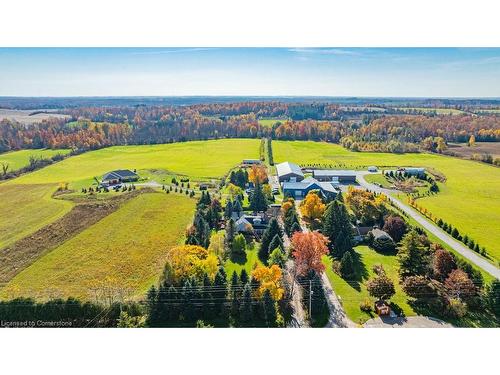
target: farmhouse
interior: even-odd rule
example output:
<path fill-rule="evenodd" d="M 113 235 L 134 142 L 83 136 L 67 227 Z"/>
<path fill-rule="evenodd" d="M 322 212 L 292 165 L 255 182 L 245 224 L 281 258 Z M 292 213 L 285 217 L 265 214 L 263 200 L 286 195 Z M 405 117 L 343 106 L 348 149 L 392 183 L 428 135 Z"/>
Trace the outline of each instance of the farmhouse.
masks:
<path fill-rule="evenodd" d="M 261 160 L 257 159 L 243 159 L 242 164 L 245 165 L 258 165 L 262 164 Z"/>
<path fill-rule="evenodd" d="M 257 216 L 251 215 L 242 215 L 235 223 L 236 232 L 249 234 L 254 233 L 260 236 L 264 232 L 268 225 L 268 224 L 264 217 L 256 215 Z"/>
<path fill-rule="evenodd" d="M 310 177 L 298 182 L 283 182 L 282 187 L 283 193 L 285 196 L 289 196 L 298 199 L 305 197 L 311 190 L 319 190 L 324 196 L 329 197 L 335 197 L 338 192 L 333 183 L 329 182 L 321 182 L 311 177 Z"/>
<path fill-rule="evenodd" d="M 114 185 L 125 182 L 130 182 L 137 181 L 139 177 L 136 173 L 129 170 L 117 170 L 106 173 L 102 178 L 101 186 L 109 186 Z"/>
<path fill-rule="evenodd" d="M 376 227 L 374 227 L 370 232 L 373 237 L 374 240 L 383 239 L 388 239 L 392 240 L 392 237 L 386 232 Z"/>
<path fill-rule="evenodd" d="M 298 165 L 288 162 L 282 162 L 284 163 L 277 164 L 276 167 L 278 178 L 279 183 L 285 182 L 296 182 L 304 180 L 304 175 L 301 170 L 301 169 Z"/>
<path fill-rule="evenodd" d="M 337 180 L 341 183 L 352 183 L 356 182 L 356 172 L 351 170 L 313 170 L 313 177 L 319 181 L 333 181 Z"/>

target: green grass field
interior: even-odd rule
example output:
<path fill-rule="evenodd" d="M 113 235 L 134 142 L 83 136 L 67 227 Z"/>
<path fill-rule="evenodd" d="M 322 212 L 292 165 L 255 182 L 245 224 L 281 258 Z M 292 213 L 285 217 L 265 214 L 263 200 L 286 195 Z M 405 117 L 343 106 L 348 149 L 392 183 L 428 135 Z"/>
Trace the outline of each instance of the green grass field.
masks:
<path fill-rule="evenodd" d="M 286 119 L 274 118 L 268 118 L 264 119 L 258 119 L 258 122 L 261 126 L 266 127 L 271 127 L 277 122 L 282 122 L 282 123 L 286 121 Z"/>
<path fill-rule="evenodd" d="M 383 187 L 385 188 L 389 188 L 391 187 L 391 183 L 381 174 L 377 173 L 378 174 L 371 174 L 364 176 L 365 180 L 368 182 L 378 184 Z"/>
<path fill-rule="evenodd" d="M 60 149 L 56 150 L 48 149 L 29 149 L 27 150 L 23 150 L 4 153 L 0 155 L 0 164 L 5 163 L 9 164 L 9 171 L 15 171 L 28 165 L 30 156 L 47 159 L 55 155 L 60 154 L 66 154 L 71 151 L 67 149 Z"/>
<path fill-rule="evenodd" d="M 1 298 L 11 298 L 17 296 L 30 296 L 41 299 L 53 297 L 65 297 L 72 296 L 87 299 L 92 299 L 96 290 L 99 294 L 106 288 L 122 288 L 124 293 L 129 296 L 142 296 L 152 284 L 156 282 L 163 268 L 168 250 L 172 246 L 177 245 L 192 217 L 195 200 L 174 194 L 148 193 L 139 196 L 124 204 L 120 209 L 93 225 L 44 256 L 11 280 L 2 290 L 0 294 Z"/>
<path fill-rule="evenodd" d="M 372 267 L 377 264 L 383 265 L 387 275 L 395 284 L 396 294 L 389 300 L 400 308 L 406 317 L 416 315 L 412 308 L 407 302 L 407 297 L 399 284 L 398 267 L 399 267 L 396 255 L 386 255 L 378 253 L 367 246 L 359 246 L 354 249 L 359 257 L 359 269 L 355 277 L 355 281 L 349 283 L 342 278 L 333 271 L 331 258 L 326 256 L 322 259 L 326 267 L 326 273 L 336 293 L 340 298 L 346 312 L 350 319 L 357 323 L 363 323 L 373 317 L 360 310 L 360 303 L 364 302 L 367 298 L 373 303 L 375 299 L 369 296 L 366 286 L 366 282 L 375 276 Z"/>
<path fill-rule="evenodd" d="M 0 193 L 3 199 L 0 200 L 0 211 L 9 213 L 9 220 L 2 218 L 0 222 L 0 249 L 7 244 L 33 232 L 60 217 L 71 209 L 72 203 L 50 198 L 51 194 L 56 191 L 58 183 L 69 182 L 69 187 L 78 190 L 93 183 L 93 176 L 100 176 L 108 171 L 116 169 L 159 169 L 196 178 L 220 177 L 244 158 L 258 158 L 260 139 L 225 139 L 215 141 L 202 141 L 146 146 L 129 146 L 111 147 L 74 156 L 34 172 L 9 181 L 0 185 Z"/>
<path fill-rule="evenodd" d="M 219 177 L 246 158 L 258 158 L 260 140 L 254 139 L 223 139 L 219 140 L 184 142 L 179 143 L 155 145 L 125 146 L 116 146 L 89 152 L 69 158 L 64 161 L 16 179 L 15 183 L 22 184 L 71 182 L 88 179 L 96 176 L 100 176 L 111 170 L 118 169 L 163 169 L 177 173 L 199 178 Z"/>
<path fill-rule="evenodd" d="M 30 234 L 61 217 L 69 211 L 73 205 L 71 202 L 51 198 L 52 193 L 56 188 L 50 184 L 27 185 L 7 184 L 0 184 L 0 211 L 2 214 L 0 221 L 0 249 Z"/>
<path fill-rule="evenodd" d="M 406 166 L 418 166 L 432 168 L 444 174 L 448 180 L 444 183 L 439 183 L 440 192 L 433 196 L 418 199 L 418 204 L 427 208 L 434 214 L 457 227 L 462 234 L 466 234 L 471 237 L 488 251 L 496 260 L 500 259 L 500 201 L 499 197 L 500 175 L 500 168 L 472 161 L 432 154 L 391 154 L 385 153 L 351 152 L 338 145 L 321 142 L 295 141 L 273 141 L 273 152 L 275 162 L 291 161 L 299 164 L 314 163 L 326 164 L 342 168 L 366 168 L 371 165 L 377 165 L 381 170 L 385 167 Z"/>

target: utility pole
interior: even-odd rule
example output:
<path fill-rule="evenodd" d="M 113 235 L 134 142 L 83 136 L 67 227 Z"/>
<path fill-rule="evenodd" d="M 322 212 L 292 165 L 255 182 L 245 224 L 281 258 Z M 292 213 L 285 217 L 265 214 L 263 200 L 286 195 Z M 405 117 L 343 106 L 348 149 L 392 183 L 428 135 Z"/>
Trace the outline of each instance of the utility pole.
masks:
<path fill-rule="evenodd" d="M 309 316 L 311 321 L 312 319 L 312 293 L 313 295 L 312 286 L 312 280 L 309 280 Z"/>

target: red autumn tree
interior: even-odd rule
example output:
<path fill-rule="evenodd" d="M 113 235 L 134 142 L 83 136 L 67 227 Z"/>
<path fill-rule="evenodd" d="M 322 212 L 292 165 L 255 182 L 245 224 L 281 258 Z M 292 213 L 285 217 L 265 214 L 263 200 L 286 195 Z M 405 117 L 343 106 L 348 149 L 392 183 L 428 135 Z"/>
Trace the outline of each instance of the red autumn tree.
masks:
<path fill-rule="evenodd" d="M 447 251 L 443 249 L 439 249 L 435 251 L 433 259 L 433 270 L 436 277 L 441 280 L 445 280 L 452 271 L 457 268 L 455 261 L 451 254 Z"/>
<path fill-rule="evenodd" d="M 326 237 L 318 232 L 295 232 L 291 239 L 293 251 L 293 255 L 295 259 L 298 275 L 304 276 L 311 270 L 319 274 L 324 271 L 325 267 L 322 263 L 321 259 L 323 255 L 328 255 L 328 249 L 327 245 L 329 241 Z"/>
<path fill-rule="evenodd" d="M 453 298 L 459 298 L 465 300 L 472 297 L 476 295 L 477 291 L 475 286 L 473 282 L 469 279 L 468 275 L 463 271 L 459 269 L 454 269 L 449 275 L 444 284 L 449 294 Z"/>

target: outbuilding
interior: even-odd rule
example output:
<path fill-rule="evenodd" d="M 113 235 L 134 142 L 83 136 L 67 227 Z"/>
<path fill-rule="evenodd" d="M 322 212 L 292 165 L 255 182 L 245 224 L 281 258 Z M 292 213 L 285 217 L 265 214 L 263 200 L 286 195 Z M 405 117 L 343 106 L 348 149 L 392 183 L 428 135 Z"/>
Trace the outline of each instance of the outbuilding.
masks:
<path fill-rule="evenodd" d="M 337 180 L 341 183 L 356 183 L 356 172 L 352 170 L 328 170 L 314 169 L 313 172 L 313 176 L 316 180 L 321 181 L 333 181 Z"/>
<path fill-rule="evenodd" d="M 284 163 L 277 164 L 276 167 L 278 178 L 279 183 L 286 182 L 298 182 L 304 180 L 304 175 L 302 172 L 301 168 L 297 165 L 293 163 L 287 162 L 282 162 Z"/>
<path fill-rule="evenodd" d="M 101 183 L 102 186 L 110 186 L 115 185 L 126 182 L 133 182 L 138 181 L 139 177 L 136 173 L 129 170 L 114 170 L 103 175 Z"/>
<path fill-rule="evenodd" d="M 242 164 L 245 165 L 258 165 L 262 164 L 261 160 L 257 159 L 243 159 Z"/>

